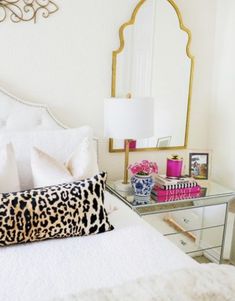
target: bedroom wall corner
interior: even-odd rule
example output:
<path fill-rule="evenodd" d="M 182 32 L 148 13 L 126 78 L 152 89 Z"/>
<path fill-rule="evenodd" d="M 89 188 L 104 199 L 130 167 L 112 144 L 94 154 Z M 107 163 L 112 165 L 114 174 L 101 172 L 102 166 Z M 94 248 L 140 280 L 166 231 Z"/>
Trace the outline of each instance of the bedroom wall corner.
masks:
<path fill-rule="evenodd" d="M 209 126 L 209 146 L 214 149 L 212 175 L 214 179 L 224 185 L 235 189 L 235 169 L 234 171 L 235 162 L 234 151 L 235 147 L 234 130 L 235 126 L 234 111 L 235 110 L 234 97 L 235 69 L 235 59 L 234 55 L 235 51 L 235 4 L 233 0 L 223 1 L 221 0 L 217 0 L 216 33 L 214 59 L 213 97 L 210 103 L 209 116 L 210 123 Z"/>

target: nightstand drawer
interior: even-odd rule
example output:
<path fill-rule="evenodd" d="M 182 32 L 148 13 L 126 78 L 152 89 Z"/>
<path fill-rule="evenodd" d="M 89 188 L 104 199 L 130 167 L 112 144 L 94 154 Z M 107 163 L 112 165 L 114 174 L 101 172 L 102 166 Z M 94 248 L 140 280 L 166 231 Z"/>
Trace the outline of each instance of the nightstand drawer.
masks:
<path fill-rule="evenodd" d="M 198 255 L 198 252 L 200 252 L 211 249 L 221 247 L 222 243 L 223 233 L 223 227 L 221 226 L 222 227 L 217 227 L 213 228 L 200 230 L 196 231 L 192 231 L 189 233 L 196 237 L 199 237 L 199 240 L 194 240 L 186 235 L 188 234 L 186 233 L 182 233 L 176 234 L 166 235 L 167 238 L 175 244 L 183 251 L 186 253 L 194 255 Z"/>
<path fill-rule="evenodd" d="M 197 230 L 201 228 L 202 226 L 202 210 L 201 208 L 199 209 L 195 209 L 176 211 L 178 212 L 165 213 L 161 213 L 144 216 L 143 217 L 144 221 L 145 220 L 158 230 L 160 232 L 165 235 L 167 234 L 174 233 L 178 233 L 180 229 L 181 231 L 186 230 Z M 179 227 L 176 226 L 178 225 Z"/>
<path fill-rule="evenodd" d="M 198 251 L 199 253 L 200 247 L 195 241 L 194 241 L 189 238 L 183 234 L 182 233 L 180 234 L 176 234 L 167 236 L 168 239 L 178 247 L 185 253 L 197 252 Z M 197 253 L 196 255 L 198 255 Z"/>
<path fill-rule="evenodd" d="M 202 248 L 205 248 L 210 247 L 216 245 L 220 245 L 223 237 L 223 231 L 224 227 L 222 226 L 217 226 L 219 227 L 210 228 L 201 230 L 200 241 L 199 243 Z"/>
<path fill-rule="evenodd" d="M 157 213 L 159 214 L 155 214 L 143 216 L 143 218 L 144 220 L 155 228 L 164 235 L 169 234 L 178 233 L 178 231 L 170 225 L 167 221 L 171 216 L 171 214 L 167 213 Z"/>
<path fill-rule="evenodd" d="M 221 204 L 212 206 L 204 207 L 203 210 L 203 227 L 209 227 L 217 225 L 221 225 L 224 224 L 225 220 L 226 212 L 226 204 Z"/>
<path fill-rule="evenodd" d="M 202 226 L 203 211 L 202 208 L 195 208 L 197 209 L 193 209 L 181 210 L 176 212 L 172 212 L 171 214 L 171 218 L 184 229 L 187 230 L 193 230 L 200 229 Z"/>
<path fill-rule="evenodd" d="M 196 229 L 212 227 L 224 224 L 226 212 L 226 204 L 218 204 L 220 205 L 216 205 L 200 208 L 188 209 L 176 211 L 171 213 L 171 218 L 178 224 L 183 228 L 186 230 L 196 230 Z"/>

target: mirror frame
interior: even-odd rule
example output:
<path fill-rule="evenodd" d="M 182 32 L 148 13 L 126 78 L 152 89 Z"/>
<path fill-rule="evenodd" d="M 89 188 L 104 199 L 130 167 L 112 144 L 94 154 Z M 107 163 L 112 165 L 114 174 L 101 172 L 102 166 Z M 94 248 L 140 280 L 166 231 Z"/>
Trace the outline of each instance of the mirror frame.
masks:
<path fill-rule="evenodd" d="M 185 134 L 184 145 L 180 146 L 166 147 L 154 147 L 144 148 L 130 149 L 131 152 L 147 151 L 162 150 L 175 150 L 186 149 L 188 144 L 189 127 L 191 107 L 192 87 L 193 82 L 194 66 L 194 57 L 191 53 L 190 49 L 192 37 L 191 31 L 185 26 L 183 20 L 182 15 L 178 7 L 173 0 L 166 0 L 173 8 L 178 18 L 179 24 L 179 28 L 183 31 L 187 33 L 188 37 L 186 48 L 186 54 L 191 61 L 191 65 L 189 79 L 188 101 L 186 121 Z M 131 16 L 130 20 L 122 24 L 119 30 L 119 38 L 120 44 L 118 48 L 112 52 L 112 72 L 111 93 L 111 97 L 116 97 L 116 83 L 117 77 L 116 79 L 117 65 L 117 56 L 124 50 L 125 44 L 124 32 L 127 27 L 135 24 L 137 14 L 141 8 L 147 0 L 140 0 L 134 9 Z M 124 152 L 124 146 L 123 149 L 118 149 L 114 148 L 114 142 L 112 138 L 109 138 L 109 152 Z"/>

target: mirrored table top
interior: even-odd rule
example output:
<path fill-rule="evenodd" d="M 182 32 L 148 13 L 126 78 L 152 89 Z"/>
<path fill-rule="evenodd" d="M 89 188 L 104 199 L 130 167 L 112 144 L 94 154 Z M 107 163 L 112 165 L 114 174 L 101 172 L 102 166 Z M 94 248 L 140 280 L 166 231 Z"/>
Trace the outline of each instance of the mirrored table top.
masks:
<path fill-rule="evenodd" d="M 201 187 L 201 192 L 197 197 L 174 200 L 174 198 L 170 198 L 166 201 L 159 201 L 156 199 L 150 199 L 149 203 L 145 204 L 135 204 L 134 195 L 131 186 L 129 192 L 118 190 L 115 187 L 115 181 L 107 181 L 107 190 L 114 194 L 130 207 L 141 215 L 154 213 L 158 211 L 168 211 L 177 210 L 181 208 L 203 207 L 205 206 L 216 205 L 226 203 L 235 198 L 235 191 L 232 190 L 212 181 L 198 181 L 198 183 Z"/>

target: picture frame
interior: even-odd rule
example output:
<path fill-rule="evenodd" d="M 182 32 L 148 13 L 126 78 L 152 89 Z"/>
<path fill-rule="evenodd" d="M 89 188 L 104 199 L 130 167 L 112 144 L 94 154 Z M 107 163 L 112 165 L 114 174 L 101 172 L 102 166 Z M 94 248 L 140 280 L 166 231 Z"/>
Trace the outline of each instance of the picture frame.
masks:
<path fill-rule="evenodd" d="M 207 196 L 207 188 L 205 187 L 201 187 L 201 195 L 199 196 L 203 197 Z"/>
<path fill-rule="evenodd" d="M 189 156 L 189 176 L 199 180 L 206 180 L 208 179 L 209 163 L 209 153 L 190 153 Z"/>
<path fill-rule="evenodd" d="M 156 147 L 160 148 L 165 147 L 169 147 L 170 145 L 171 140 L 172 136 L 168 136 L 164 137 L 159 137 L 157 141 Z"/>

